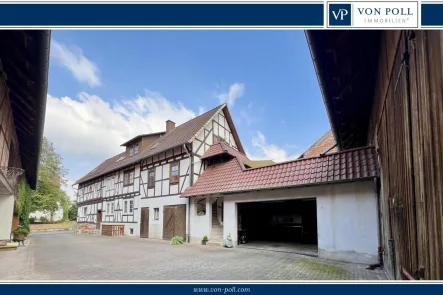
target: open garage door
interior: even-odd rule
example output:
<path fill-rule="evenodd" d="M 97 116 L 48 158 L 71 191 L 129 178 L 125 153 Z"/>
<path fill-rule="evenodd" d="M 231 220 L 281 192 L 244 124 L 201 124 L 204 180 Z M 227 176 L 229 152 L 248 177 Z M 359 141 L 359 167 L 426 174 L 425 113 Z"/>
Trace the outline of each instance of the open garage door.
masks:
<path fill-rule="evenodd" d="M 314 256 L 318 255 L 317 240 L 317 221 L 316 198 L 311 199 L 258 202 L 238 203 L 238 226 L 239 230 L 238 234 L 240 246 L 270 250 L 286 251 Z"/>

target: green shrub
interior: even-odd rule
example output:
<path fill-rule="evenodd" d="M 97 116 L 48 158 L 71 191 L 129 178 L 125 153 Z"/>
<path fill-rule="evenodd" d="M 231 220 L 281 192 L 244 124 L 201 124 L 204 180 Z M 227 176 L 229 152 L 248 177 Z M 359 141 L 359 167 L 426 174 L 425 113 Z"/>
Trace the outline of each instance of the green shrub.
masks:
<path fill-rule="evenodd" d="M 16 230 L 13 231 L 14 234 L 22 234 L 27 235 L 29 234 L 29 230 L 24 227 L 19 226 Z"/>
<path fill-rule="evenodd" d="M 202 240 L 202 241 L 207 242 L 208 241 L 208 237 L 205 235 Z"/>
<path fill-rule="evenodd" d="M 179 236 L 175 236 L 171 239 L 171 243 L 169 244 L 174 245 L 179 245 L 184 243 L 184 241 L 183 237 Z"/>

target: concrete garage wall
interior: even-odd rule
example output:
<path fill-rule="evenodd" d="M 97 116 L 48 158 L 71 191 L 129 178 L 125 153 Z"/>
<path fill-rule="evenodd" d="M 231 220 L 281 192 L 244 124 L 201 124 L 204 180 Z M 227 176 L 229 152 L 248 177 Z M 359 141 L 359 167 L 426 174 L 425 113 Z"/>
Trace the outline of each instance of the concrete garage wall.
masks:
<path fill-rule="evenodd" d="M 14 197 L 15 196 L 12 195 L 8 196 L 0 196 L 0 240 L 8 239 L 10 238 L 12 223 L 14 204 Z"/>
<path fill-rule="evenodd" d="M 342 261 L 372 263 L 377 263 L 378 239 L 377 201 L 374 183 L 370 181 L 325 185 L 312 187 L 271 190 L 230 195 L 224 196 L 224 239 L 230 233 L 235 247 L 237 243 L 237 203 L 260 201 L 283 200 L 317 198 L 318 239 L 319 257 Z"/>
<path fill-rule="evenodd" d="M 319 257 L 335 260 L 348 262 L 369 263 L 377 263 L 378 239 L 378 227 L 377 200 L 372 183 L 367 182 L 365 183 L 351 183 L 344 189 L 336 187 L 330 187 L 329 197 L 317 197 L 318 242 Z"/>

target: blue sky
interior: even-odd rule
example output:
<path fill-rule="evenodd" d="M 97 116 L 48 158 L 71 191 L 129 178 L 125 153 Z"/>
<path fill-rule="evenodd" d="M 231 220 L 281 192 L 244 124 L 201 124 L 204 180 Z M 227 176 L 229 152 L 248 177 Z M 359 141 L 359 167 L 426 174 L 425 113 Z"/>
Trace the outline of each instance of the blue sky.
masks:
<path fill-rule="evenodd" d="M 52 39 L 49 87 L 45 134 L 63 156 L 65 165 L 70 171 L 68 178 L 71 183 L 81 177 L 105 159 L 119 152 L 121 143 L 138 134 L 165 130 L 165 120 L 170 119 L 179 124 L 224 102 L 228 103 L 242 142 L 250 157 L 258 159 L 270 158 L 279 161 L 294 159 L 330 128 L 305 36 L 303 31 L 98 31 L 70 31 L 53 31 Z"/>

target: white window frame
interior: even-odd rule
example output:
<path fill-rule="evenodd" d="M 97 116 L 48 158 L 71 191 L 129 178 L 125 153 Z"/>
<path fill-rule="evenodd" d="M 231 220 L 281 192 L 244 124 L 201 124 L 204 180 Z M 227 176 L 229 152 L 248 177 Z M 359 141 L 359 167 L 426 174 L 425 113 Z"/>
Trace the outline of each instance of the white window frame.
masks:
<path fill-rule="evenodd" d="M 139 152 L 139 144 L 136 144 L 134 150 L 134 154 L 138 154 Z"/>
<path fill-rule="evenodd" d="M 124 208 L 123 212 L 126 213 L 127 213 L 128 207 L 128 201 L 124 201 Z"/>
<path fill-rule="evenodd" d="M 135 201 L 131 200 L 129 202 L 129 213 L 133 213 L 134 209 L 134 202 Z"/>
<path fill-rule="evenodd" d="M 131 158 L 134 154 L 134 148 L 132 145 L 130 148 L 130 154 L 129 152 L 130 156 Z"/>
<path fill-rule="evenodd" d="M 134 182 L 135 174 L 135 170 L 134 170 L 130 172 L 129 175 L 129 184 L 133 184 Z"/>
<path fill-rule="evenodd" d="M 154 216 L 153 214 L 154 220 L 159 220 L 159 208 L 154 208 Z"/>

